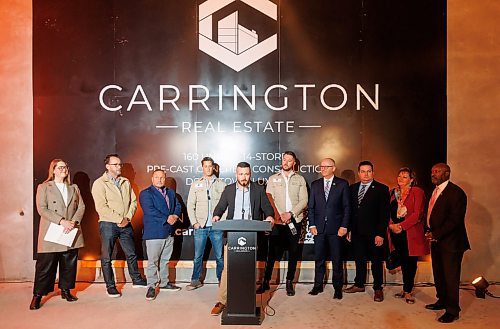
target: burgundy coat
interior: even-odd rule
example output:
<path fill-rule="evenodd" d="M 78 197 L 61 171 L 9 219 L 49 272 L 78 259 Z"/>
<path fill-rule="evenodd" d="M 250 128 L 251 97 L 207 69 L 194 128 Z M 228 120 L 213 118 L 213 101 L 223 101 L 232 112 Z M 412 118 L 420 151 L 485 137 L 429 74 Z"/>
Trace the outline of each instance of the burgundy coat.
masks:
<path fill-rule="evenodd" d="M 424 215 L 425 201 L 425 195 L 422 189 L 414 186 L 410 188 L 409 194 L 405 200 L 404 204 L 407 208 L 407 214 L 403 222 L 400 223 L 403 230 L 406 231 L 408 244 L 409 256 L 421 256 L 429 254 L 429 244 L 426 239 L 424 234 L 424 225 L 425 219 Z M 390 238 L 390 229 L 388 229 L 390 251 L 394 250 L 394 246 Z M 394 193 L 391 193 L 391 203 L 395 197 Z"/>

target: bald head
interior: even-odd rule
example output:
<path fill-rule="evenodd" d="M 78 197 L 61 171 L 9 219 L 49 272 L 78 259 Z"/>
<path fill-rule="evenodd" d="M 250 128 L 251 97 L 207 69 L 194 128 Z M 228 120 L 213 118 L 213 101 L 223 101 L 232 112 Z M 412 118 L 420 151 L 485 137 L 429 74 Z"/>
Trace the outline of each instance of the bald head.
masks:
<path fill-rule="evenodd" d="M 451 169 L 447 164 L 443 163 L 438 163 L 433 166 L 431 170 L 431 180 L 434 185 L 439 185 L 446 181 L 450 178 Z"/>
<path fill-rule="evenodd" d="M 336 169 L 335 165 L 335 161 L 331 158 L 324 158 L 320 163 L 320 171 L 322 176 L 326 179 L 330 179 L 334 174 L 335 169 Z"/>

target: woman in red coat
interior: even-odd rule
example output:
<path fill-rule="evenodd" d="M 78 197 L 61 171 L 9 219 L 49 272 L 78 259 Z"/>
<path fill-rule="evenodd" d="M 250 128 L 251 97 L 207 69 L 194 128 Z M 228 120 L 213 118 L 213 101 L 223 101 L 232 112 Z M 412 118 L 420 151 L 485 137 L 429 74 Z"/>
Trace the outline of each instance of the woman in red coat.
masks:
<path fill-rule="evenodd" d="M 397 178 L 397 187 L 391 191 L 391 219 L 389 223 L 389 243 L 391 251 L 396 250 L 401 260 L 401 269 L 403 277 L 403 291 L 395 295 L 395 297 L 404 298 L 407 303 L 412 304 L 415 302 L 412 293 L 417 267 L 418 257 L 429 253 L 429 247 L 424 234 L 424 210 L 425 198 L 424 191 L 420 188 L 416 186 L 416 174 L 409 168 L 404 167 L 399 170 Z"/>

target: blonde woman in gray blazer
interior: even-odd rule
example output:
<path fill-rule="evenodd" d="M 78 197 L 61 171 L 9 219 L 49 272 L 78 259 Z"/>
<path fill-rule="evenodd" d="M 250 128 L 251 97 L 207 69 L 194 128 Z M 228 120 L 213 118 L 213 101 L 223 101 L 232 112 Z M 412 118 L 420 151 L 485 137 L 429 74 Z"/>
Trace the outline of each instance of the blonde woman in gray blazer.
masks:
<path fill-rule="evenodd" d="M 67 163 L 60 159 L 53 159 L 50 164 L 48 171 L 48 178 L 38 186 L 36 196 L 36 205 L 40 217 L 37 252 L 37 256 L 33 296 L 30 306 L 31 310 L 39 309 L 42 296 L 46 295 L 54 290 L 57 269 L 59 265 L 59 287 L 61 291 L 61 297 L 69 302 L 75 302 L 78 298 L 71 294 L 70 290 L 75 287 L 78 253 L 78 248 L 83 247 L 84 243 L 80 228 L 80 224 L 85 210 L 85 206 L 77 186 L 70 183 L 70 175 Z M 44 238 L 52 222 L 62 226 L 66 234 L 73 230 L 78 230 L 76 237 L 71 247 L 56 243 L 45 241 Z"/>

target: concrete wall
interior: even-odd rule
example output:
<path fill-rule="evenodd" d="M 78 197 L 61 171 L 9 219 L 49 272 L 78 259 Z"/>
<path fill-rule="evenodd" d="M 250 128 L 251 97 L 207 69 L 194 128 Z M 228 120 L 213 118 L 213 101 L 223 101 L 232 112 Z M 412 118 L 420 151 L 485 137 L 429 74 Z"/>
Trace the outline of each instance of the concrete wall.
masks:
<path fill-rule="evenodd" d="M 500 148 L 497 144 L 498 130 L 500 126 L 500 112 L 495 107 L 500 101 L 500 78 L 500 41 L 497 33 L 499 26 L 497 15 L 500 10 L 500 3 L 495 0 L 472 1 L 468 0 L 454 0 L 448 2 L 448 156 L 452 171 L 452 180 L 462 186 L 469 195 L 467 223 L 473 249 L 466 254 L 462 279 L 468 282 L 479 274 L 483 274 L 490 280 L 500 281 L 500 270 L 497 265 L 498 259 L 500 223 L 500 204 L 495 197 L 500 194 L 500 186 L 497 173 L 500 155 Z M 2 194 L 0 205 L 2 216 L 0 223 L 0 281 L 13 280 L 31 280 L 33 276 L 32 245 L 32 150 L 33 146 L 32 97 L 32 14 L 31 1 L 23 0 L 0 1 L 0 115 L 1 119 L 0 142 L 2 149 L 0 160 L 0 186 Z M 422 266 L 424 271 L 429 271 L 430 266 Z"/>
<path fill-rule="evenodd" d="M 0 221 L 0 280 L 17 280 L 32 279 L 34 271 L 32 257 L 33 185 L 33 128 L 32 65 L 32 10 L 31 1 L 24 0 L 0 1 L 0 116 L 1 120 L 0 139 L 1 150 L 0 163 L 0 208 L 2 213 Z"/>
<path fill-rule="evenodd" d="M 472 1 L 462 0 L 449 0 L 448 5 L 448 158 L 452 170 L 451 179 L 462 187 L 468 195 L 467 227 L 473 249 L 465 254 L 462 279 L 469 280 L 482 273 L 490 280 L 500 280 L 499 259 L 500 239 L 500 203 L 497 198 L 500 191 L 500 186 L 497 172 L 500 161 L 500 147 L 497 140 L 500 136 L 500 112 L 496 107 L 500 102 L 500 43 L 498 14 L 500 10 L 500 2 L 493 0 Z"/>

